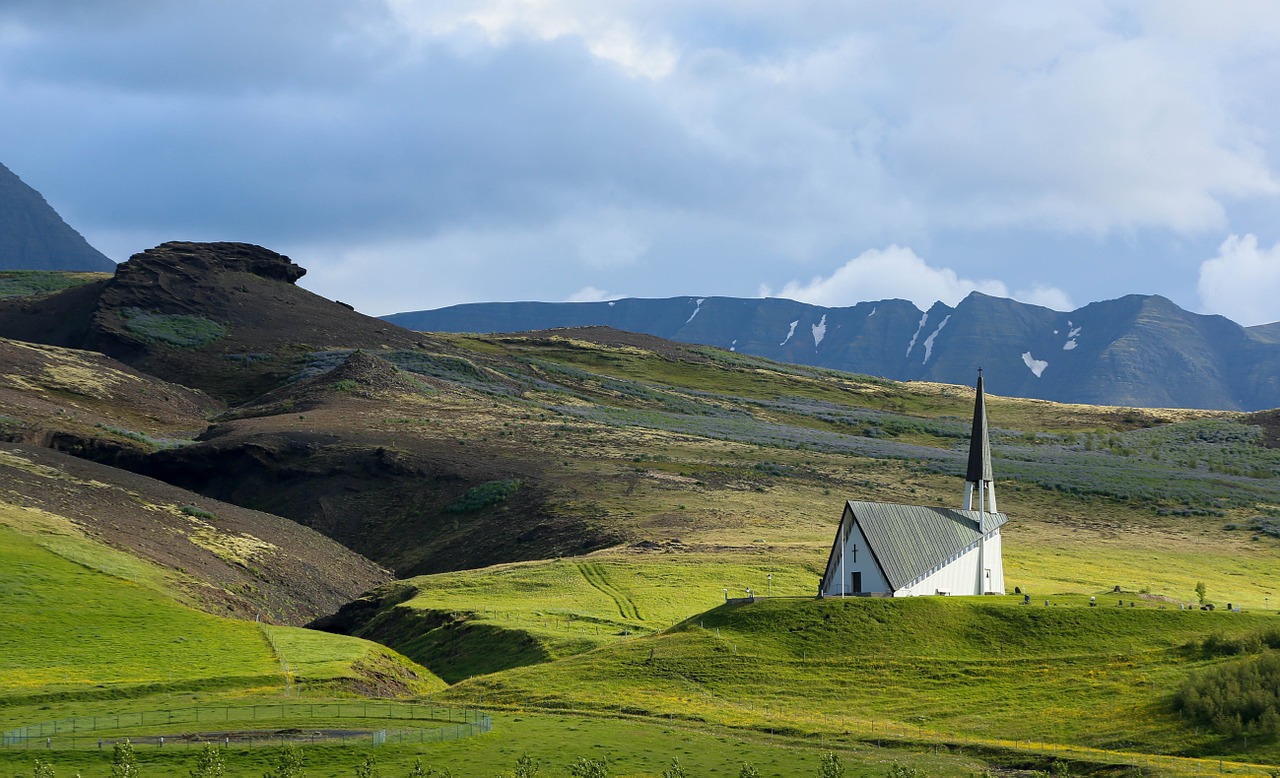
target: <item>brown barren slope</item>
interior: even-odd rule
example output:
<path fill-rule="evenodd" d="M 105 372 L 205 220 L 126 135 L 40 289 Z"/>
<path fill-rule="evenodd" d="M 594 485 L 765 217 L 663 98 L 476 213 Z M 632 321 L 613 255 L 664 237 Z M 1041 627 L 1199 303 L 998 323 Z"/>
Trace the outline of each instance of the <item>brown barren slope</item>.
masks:
<path fill-rule="evenodd" d="M 67 450 L 82 450 L 86 448 L 151 450 L 145 439 L 190 439 L 207 427 L 207 417 L 224 409 L 223 404 L 198 391 L 157 379 L 98 353 L 0 338 L 0 439 L 37 444 Z"/>
<path fill-rule="evenodd" d="M 71 521 L 83 534 L 172 571 L 176 592 L 189 603 L 214 614 L 248 618 L 260 615 L 270 622 L 299 625 L 332 611 L 366 591 L 389 580 L 390 573 L 323 536 L 286 519 L 205 498 L 152 479 L 35 446 L 0 444 L 0 503 L 35 508 Z"/>
<path fill-rule="evenodd" d="M 202 435 L 198 444 L 158 452 L 136 466 L 149 474 L 192 490 L 292 518 L 395 570 L 401 576 L 578 553 L 620 542 L 621 536 L 590 520 L 590 511 L 564 511 L 548 503 L 546 449 L 456 435 L 457 424 L 483 423 L 498 409 L 510 413 L 508 405 L 443 382 L 402 373 L 384 359 L 355 351 L 343 364 L 320 376 L 285 387 L 233 412 Z M 475 510 L 455 510 L 471 489 L 511 479 L 521 483 L 507 499 Z"/>

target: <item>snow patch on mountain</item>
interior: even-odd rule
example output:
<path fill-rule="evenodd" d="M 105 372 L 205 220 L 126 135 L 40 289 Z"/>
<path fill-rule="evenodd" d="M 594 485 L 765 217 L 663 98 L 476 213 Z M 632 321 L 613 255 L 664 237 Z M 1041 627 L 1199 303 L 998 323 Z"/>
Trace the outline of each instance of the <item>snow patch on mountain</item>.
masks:
<path fill-rule="evenodd" d="M 799 323 L 799 320 L 795 320 L 790 323 L 788 332 L 783 341 L 778 345 L 783 346 L 787 344 L 793 336 Z"/>
<path fill-rule="evenodd" d="M 1069 330 L 1066 341 L 1063 346 L 1063 350 L 1069 351 L 1075 349 L 1078 344 L 1076 340 L 1084 327 L 1073 327 Z M 1070 327 L 1072 322 L 1067 322 Z"/>
<path fill-rule="evenodd" d="M 870 314 L 869 313 L 867 318 L 869 318 L 875 315 L 878 311 L 878 306 L 874 307 Z"/>
<path fill-rule="evenodd" d="M 936 329 L 925 339 L 924 344 L 925 354 L 922 364 L 926 364 L 931 356 L 933 346 L 935 339 L 949 321 L 951 315 L 947 315 L 940 323 Z"/>
<path fill-rule="evenodd" d="M 697 315 L 700 311 L 705 298 L 698 298 L 696 301 L 696 308 L 690 316 L 685 323 L 687 324 L 691 322 Z"/>
<path fill-rule="evenodd" d="M 1030 351 L 1022 353 L 1022 360 L 1035 376 L 1035 377 L 1040 378 L 1043 372 L 1049 365 L 1048 361 L 1034 359 Z"/>
<path fill-rule="evenodd" d="M 909 344 L 904 357 L 909 357 L 920 334 L 923 330 L 928 320 L 928 314 L 926 311 L 922 316 L 919 322 L 918 327 L 915 333 L 912 337 Z"/>
<path fill-rule="evenodd" d="M 729 350 L 732 352 L 736 352 L 736 347 L 737 339 L 736 339 L 732 341 L 732 342 Z"/>
<path fill-rule="evenodd" d="M 815 325 L 811 325 L 811 329 L 814 340 L 815 349 L 820 344 L 825 336 L 827 328 L 826 323 L 826 314 L 823 314 L 819 323 Z"/>

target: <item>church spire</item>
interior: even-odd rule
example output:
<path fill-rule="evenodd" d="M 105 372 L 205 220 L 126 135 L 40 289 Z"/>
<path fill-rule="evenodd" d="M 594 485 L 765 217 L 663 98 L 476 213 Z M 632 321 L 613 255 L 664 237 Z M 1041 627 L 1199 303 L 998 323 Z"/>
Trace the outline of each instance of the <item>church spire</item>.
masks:
<path fill-rule="evenodd" d="M 973 418 L 966 480 L 971 483 L 993 481 L 990 453 L 990 449 L 982 372 L 980 367 L 976 389 L 976 397 Z"/>
<path fill-rule="evenodd" d="M 978 493 L 978 511 L 997 513 L 992 470 L 988 424 L 986 412 L 984 386 L 981 368 L 979 367 L 967 470 L 964 506 L 965 510 L 974 510 L 973 499 L 975 487 Z"/>

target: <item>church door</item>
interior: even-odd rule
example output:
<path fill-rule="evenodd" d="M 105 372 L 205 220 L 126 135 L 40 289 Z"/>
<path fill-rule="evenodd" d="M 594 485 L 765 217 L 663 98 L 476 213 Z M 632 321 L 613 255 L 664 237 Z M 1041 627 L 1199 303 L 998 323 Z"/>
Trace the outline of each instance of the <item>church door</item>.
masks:
<path fill-rule="evenodd" d="M 853 593 L 857 594 L 862 592 L 861 577 L 861 572 L 853 572 L 851 575 L 851 587 Z"/>

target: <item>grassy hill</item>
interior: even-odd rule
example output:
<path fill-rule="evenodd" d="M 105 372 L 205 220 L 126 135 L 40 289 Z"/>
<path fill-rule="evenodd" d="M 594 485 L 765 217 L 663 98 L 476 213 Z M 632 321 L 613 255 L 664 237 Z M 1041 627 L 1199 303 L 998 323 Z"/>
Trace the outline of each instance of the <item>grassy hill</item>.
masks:
<path fill-rule="evenodd" d="M 3 504 L 0 508 L 0 580 L 6 604 L 6 627 L 0 634 L 0 701 L 8 721 L 20 720 L 20 710 L 44 701 L 141 698 L 161 692 L 207 691 L 272 694 L 295 682 L 336 691 L 363 678 L 358 664 L 392 662 L 401 668 L 404 690 L 418 692 L 440 688 L 437 679 L 374 643 L 287 627 L 272 627 L 215 616 L 181 605 L 171 597 L 172 583 L 162 569 L 85 537 L 65 518 L 36 509 Z M 266 635 L 273 635 L 280 649 L 274 650 Z"/>
<path fill-rule="evenodd" d="M 472 679 L 451 688 L 447 696 L 521 708 L 612 712 L 715 723 L 758 731 L 816 733 L 865 740 L 878 736 L 1011 747 L 1016 739 L 1098 749 L 1193 755 L 1245 749 L 1242 739 L 1213 735 L 1202 724 L 1181 718 L 1170 701 L 1190 673 L 1225 660 L 1199 648 L 1208 634 L 1223 641 L 1277 629 L 1274 613 L 1234 614 L 1117 606 L 1117 597 L 1103 597 L 1098 607 L 1088 607 L 1084 598 L 1054 598 L 1051 607 L 1020 605 L 1021 598 L 922 598 L 907 600 L 769 600 L 723 605 L 658 636 L 616 643 L 566 659 Z M 1269 761 L 1280 755 L 1275 744 L 1254 740 L 1250 756 Z"/>

